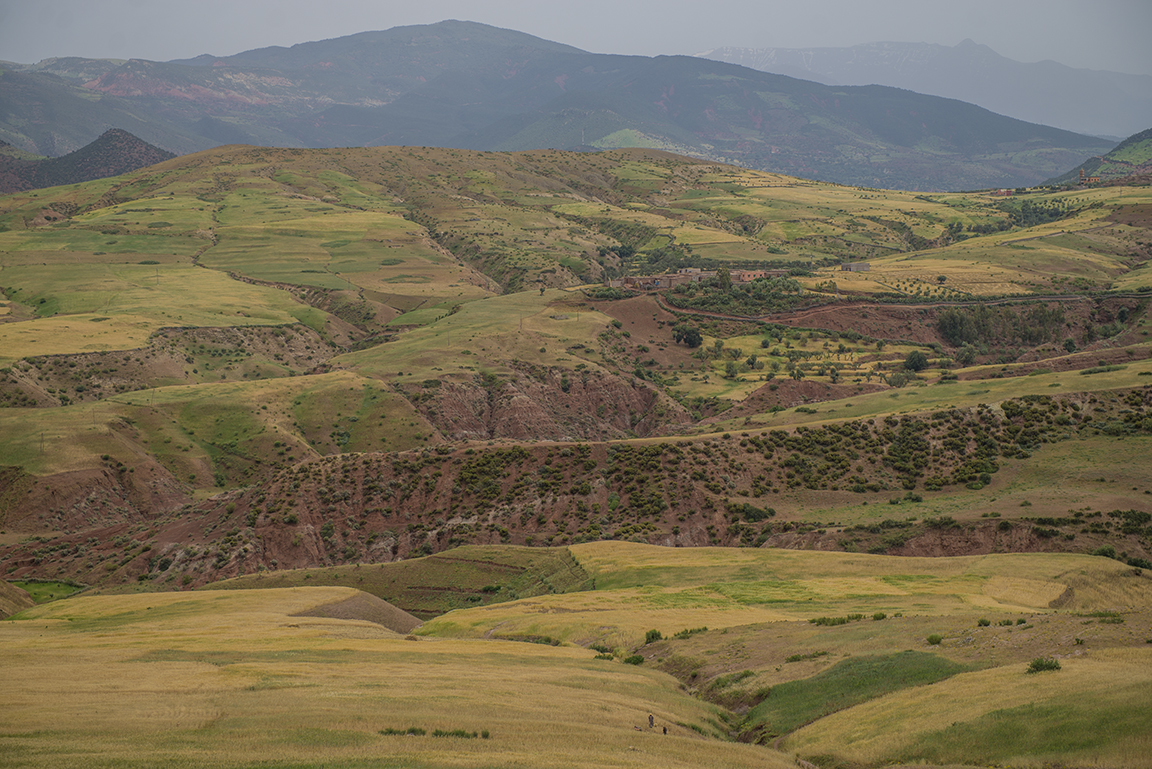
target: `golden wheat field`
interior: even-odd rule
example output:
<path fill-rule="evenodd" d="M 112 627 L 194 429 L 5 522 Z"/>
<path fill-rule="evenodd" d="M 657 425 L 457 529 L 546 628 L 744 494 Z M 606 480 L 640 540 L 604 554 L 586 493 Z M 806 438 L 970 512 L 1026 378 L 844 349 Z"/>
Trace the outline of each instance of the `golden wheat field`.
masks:
<path fill-rule="evenodd" d="M 595 659 L 588 649 L 511 642 L 403 637 L 371 622 L 294 616 L 318 605 L 343 600 L 355 591 L 343 587 L 86 597 L 47 605 L 0 624 L 0 650 L 8 693 L 0 707 L 0 766 L 303 766 L 716 767 L 792 765 L 782 754 L 713 738 L 714 707 L 680 694 L 673 678 L 655 671 Z M 380 733 L 414 727 L 427 732 L 419 737 Z M 465 732 L 468 736 L 433 736 L 433 731 Z"/>

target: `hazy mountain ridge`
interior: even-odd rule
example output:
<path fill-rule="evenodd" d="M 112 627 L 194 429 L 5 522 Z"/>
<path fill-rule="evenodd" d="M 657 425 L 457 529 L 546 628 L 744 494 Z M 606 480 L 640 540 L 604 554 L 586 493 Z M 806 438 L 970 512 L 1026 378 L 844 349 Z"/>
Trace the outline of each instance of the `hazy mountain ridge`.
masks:
<path fill-rule="evenodd" d="M 1151 76 L 1073 68 L 1051 61 L 1024 63 L 1003 57 L 990 48 L 967 39 L 954 47 L 925 43 L 880 42 L 840 48 L 814 48 L 808 49 L 723 47 L 697 54 L 701 57 L 828 84 L 859 85 L 880 84 L 966 101 L 1018 119 L 1101 136 L 1126 136 L 1152 123 L 1152 80 Z"/>
<path fill-rule="evenodd" d="M 149 134 L 128 123 L 122 127 L 155 144 L 181 153 L 228 142 L 286 146 L 431 145 L 483 150 L 652 147 L 750 167 L 859 186 L 929 190 L 1024 186 L 1038 182 L 1111 147 L 1099 139 L 1006 118 L 969 104 L 887 87 L 833 87 L 694 57 L 674 56 L 645 57 L 592 54 L 528 35 L 473 23 L 456 21 L 367 33 L 312 43 L 176 62 L 55 60 L 38 66 L 45 71 L 5 73 L 28 86 L 0 96 L 0 137 L 28 151 L 55 155 L 82 130 L 90 130 L 117 115 L 153 125 Z M 32 131 L 20 118 L 46 105 L 52 114 Z"/>
<path fill-rule="evenodd" d="M 94 96 L 74 79 L 66 79 L 50 72 L 20 71 L 9 69 L 0 71 L 0 139 L 24 151 L 42 156 L 59 157 L 80 149 L 95 140 L 105 131 L 115 128 L 125 130 L 147 142 L 178 154 L 191 152 L 204 148 L 205 139 L 186 126 L 177 125 L 144 105 L 109 95 Z"/>

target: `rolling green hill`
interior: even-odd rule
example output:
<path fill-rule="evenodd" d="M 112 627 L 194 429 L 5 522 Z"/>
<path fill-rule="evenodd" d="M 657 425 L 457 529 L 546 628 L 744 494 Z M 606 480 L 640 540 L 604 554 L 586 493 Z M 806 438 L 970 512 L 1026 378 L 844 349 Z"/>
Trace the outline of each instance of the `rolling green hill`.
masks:
<path fill-rule="evenodd" d="M 4 557 L 13 573 L 112 584 L 143 580 L 170 588 L 258 571 L 401 558 L 469 543 L 561 544 L 607 538 L 673 543 L 820 547 L 906 554 L 1109 548 L 1124 561 L 1149 558 L 1146 525 L 1123 511 L 1145 512 L 1148 356 L 1146 197 L 1142 188 L 927 195 L 824 184 L 648 151 L 496 153 L 412 148 L 316 150 L 229 147 L 174 159 L 125 176 L 0 198 L 0 281 L 5 295 L 0 333 L 0 464 L 9 468 L 0 516 L 12 539 Z M 729 289 L 719 276 L 654 295 L 603 288 L 602 281 L 669 269 L 728 269 Z M 741 280 L 748 268 L 781 270 L 785 275 Z M 868 262 L 867 272 L 840 271 L 844 258 Z"/>
<path fill-rule="evenodd" d="M 1127 138 L 1105 155 L 1091 158 L 1067 173 L 1044 183 L 1051 185 L 1073 185 L 1078 183 L 1082 171 L 1085 176 L 1098 176 L 1105 183 L 1132 177 L 1148 177 L 1152 172 L 1152 128 Z"/>
<path fill-rule="evenodd" d="M 0 763 L 252 766 L 796 766 L 1145 766 L 1152 551 L 1152 323 L 1149 319 L 1152 193 L 1141 185 L 932 195 L 821 183 L 650 150 L 494 152 L 394 147 L 311 150 L 231 146 L 168 160 L 118 177 L 0 196 L 0 568 L 37 597 L 0 585 L 0 668 Z M 704 271 L 661 292 L 626 289 L 622 280 L 677 269 Z"/>

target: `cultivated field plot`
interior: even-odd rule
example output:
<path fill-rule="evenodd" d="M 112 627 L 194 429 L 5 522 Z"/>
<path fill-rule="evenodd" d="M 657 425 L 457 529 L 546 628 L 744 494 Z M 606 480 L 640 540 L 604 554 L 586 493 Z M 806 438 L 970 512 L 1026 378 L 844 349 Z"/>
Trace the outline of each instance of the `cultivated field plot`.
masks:
<path fill-rule="evenodd" d="M 602 542 L 571 546 L 574 557 L 595 581 L 596 592 L 559 595 L 532 599 L 527 613 L 517 604 L 498 604 L 454 613 L 428 623 L 422 632 L 481 636 L 493 632 L 536 633 L 584 644 L 609 641 L 611 646 L 636 647 L 650 627 L 663 627 L 669 633 L 692 627 L 720 628 L 776 620 L 805 620 L 812 617 L 881 612 L 936 616 L 972 616 L 983 613 L 1044 612 L 1068 590 L 1067 573 L 1082 573 L 1074 600 L 1060 603 L 1063 609 L 1088 610 L 1119 597 L 1107 586 L 1118 580 L 1134 592 L 1122 596 L 1125 606 L 1142 606 L 1152 601 L 1152 581 L 1142 578 L 1129 583 L 1121 577 L 1125 567 L 1105 559 L 1073 555 L 1019 554 L 953 558 L 899 558 L 875 555 L 774 550 L 710 548 L 669 549 L 618 542 Z M 678 619 L 684 627 L 669 626 Z"/>
<path fill-rule="evenodd" d="M 44 317 L 0 325 L 0 362 L 11 362 L 30 355 L 54 355 L 140 347 L 158 329 L 175 326 L 206 326 L 278 325 L 296 322 L 306 309 L 281 291 L 234 281 L 220 273 L 185 265 L 61 264 L 37 267 L 9 267 L 3 270 L 4 278 L 19 287 L 17 297 L 40 308 Z"/>
<path fill-rule="evenodd" d="M 0 624 L 0 651 L 8 693 L 0 707 L 0 766 L 194 766 L 617 767 L 787 767 L 793 763 L 782 754 L 717 738 L 717 708 L 681 694 L 673 678 L 657 671 L 595 659 L 588 649 L 497 641 L 429 639 L 411 640 L 373 622 L 300 615 L 359 595 L 348 588 L 298 588 L 292 589 L 79 598 L 43 606 Z"/>
<path fill-rule="evenodd" d="M 425 445 L 421 438 L 430 428 L 407 400 L 381 388 L 380 383 L 346 371 L 329 374 L 268 380 L 164 387 L 61 408 L 0 412 L 0 451 L 32 472 L 48 474 L 74 471 L 100 465 L 102 457 L 134 465 L 152 456 L 179 479 L 201 488 L 216 488 L 216 481 L 236 483 L 249 476 L 251 467 L 265 461 L 293 462 L 338 451 L 403 450 Z"/>
<path fill-rule="evenodd" d="M 456 375 L 470 378 L 486 371 L 506 371 L 507 362 L 514 359 L 526 359 L 554 365 L 562 361 L 575 362 L 576 358 L 565 354 L 566 349 L 575 344 L 595 343 L 597 334 L 609 326 L 610 318 L 593 309 L 577 311 L 552 307 L 552 303 L 566 299 L 566 295 L 556 290 L 543 293 L 527 292 L 493 297 L 463 305 L 454 313 L 444 306 L 412 312 L 401 316 L 392 323 L 421 325 L 386 346 L 345 354 L 336 361 L 373 376 L 395 377 L 402 382 L 418 382 L 425 379 Z"/>

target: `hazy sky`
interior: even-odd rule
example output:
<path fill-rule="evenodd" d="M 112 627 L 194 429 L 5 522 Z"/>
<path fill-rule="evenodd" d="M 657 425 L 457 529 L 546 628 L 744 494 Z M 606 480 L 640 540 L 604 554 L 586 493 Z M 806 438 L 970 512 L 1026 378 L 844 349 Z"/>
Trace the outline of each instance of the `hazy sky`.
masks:
<path fill-rule="evenodd" d="M 927 42 L 954 45 L 968 37 L 1018 61 L 1054 60 L 1075 67 L 1152 74 L 1152 0 L 765 0 L 576 0 L 564 3 L 549 0 L 38 0 L 0 0 L 0 59 L 29 64 L 54 55 L 167 60 L 201 54 L 226 55 L 258 47 L 291 44 L 398 26 L 431 23 L 454 17 L 514 29 L 595 52 L 648 55 L 696 53 L 720 46 L 767 47 L 843 46 L 876 41 Z"/>

